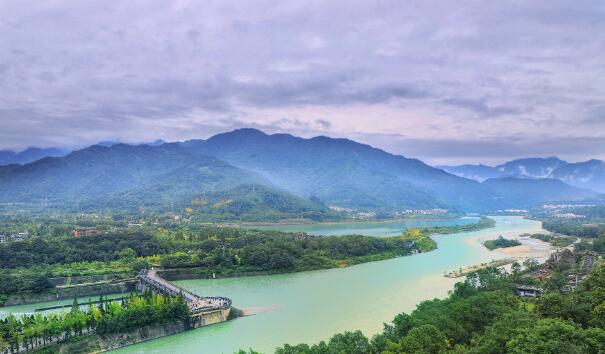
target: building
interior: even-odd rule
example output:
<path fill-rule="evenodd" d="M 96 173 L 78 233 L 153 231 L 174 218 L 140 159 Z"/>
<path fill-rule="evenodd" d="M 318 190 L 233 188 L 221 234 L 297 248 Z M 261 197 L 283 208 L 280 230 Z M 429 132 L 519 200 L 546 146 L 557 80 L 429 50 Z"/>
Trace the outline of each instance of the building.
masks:
<path fill-rule="evenodd" d="M 543 291 L 542 289 L 536 287 L 528 286 L 517 286 L 516 289 L 516 294 L 521 297 L 531 297 L 535 298 L 540 297 Z"/>
<path fill-rule="evenodd" d="M 29 231 L 25 231 L 15 234 L 11 234 L 10 236 L 6 235 L 0 235 L 0 243 L 4 243 L 12 241 L 23 241 L 27 239 L 29 235 Z"/>
<path fill-rule="evenodd" d="M 586 218 L 586 216 L 584 215 L 580 215 L 572 213 L 557 213 L 553 216 L 557 218 L 571 219 Z"/>
<path fill-rule="evenodd" d="M 95 229 L 80 229 L 76 230 L 73 230 L 73 236 L 77 238 L 84 236 L 94 236 L 101 235 L 102 233 L 102 231 Z"/>

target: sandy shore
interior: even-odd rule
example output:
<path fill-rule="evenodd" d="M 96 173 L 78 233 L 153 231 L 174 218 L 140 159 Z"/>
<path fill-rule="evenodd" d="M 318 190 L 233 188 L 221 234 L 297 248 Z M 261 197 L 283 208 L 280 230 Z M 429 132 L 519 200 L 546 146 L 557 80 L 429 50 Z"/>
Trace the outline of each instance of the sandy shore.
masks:
<path fill-rule="evenodd" d="M 518 233 L 512 233 L 503 233 L 502 236 L 508 239 L 514 239 L 522 243 L 521 245 L 507 248 L 501 248 L 491 251 L 522 261 L 529 258 L 532 258 L 540 262 L 545 261 L 557 248 L 546 242 L 528 237 L 522 236 Z M 497 238 L 501 235 L 491 235 L 488 237 L 484 237 L 479 240 L 482 243 L 487 240 L 492 240 Z M 550 232 L 541 228 L 531 231 L 531 233 L 540 233 L 549 234 Z"/>

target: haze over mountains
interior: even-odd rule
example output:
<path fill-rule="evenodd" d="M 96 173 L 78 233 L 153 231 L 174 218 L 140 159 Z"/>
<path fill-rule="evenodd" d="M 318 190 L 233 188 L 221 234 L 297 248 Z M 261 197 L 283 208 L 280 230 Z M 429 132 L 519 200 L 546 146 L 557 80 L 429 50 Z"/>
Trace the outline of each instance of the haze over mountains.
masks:
<path fill-rule="evenodd" d="M 59 157 L 67 155 L 69 151 L 63 149 L 53 148 L 47 148 L 43 149 L 39 148 L 31 147 L 20 152 L 16 152 L 8 150 L 0 150 L 0 166 L 12 164 L 24 164 L 36 161 L 42 158 L 47 157 Z"/>
<path fill-rule="evenodd" d="M 439 208 L 468 212 L 477 212 L 507 208 L 526 208 L 544 202 L 560 200 L 578 200 L 593 196 L 593 192 L 571 186 L 559 180 L 533 178 L 558 171 L 571 165 L 556 159 L 547 163 L 503 165 L 501 170 L 483 166 L 479 168 L 489 178 L 482 182 L 457 176 L 414 159 L 388 153 L 382 150 L 346 139 L 335 139 L 323 136 L 305 139 L 286 134 L 268 135 L 256 129 L 240 129 L 204 140 L 136 145 L 116 144 L 97 145 L 73 152 L 63 157 L 47 157 L 33 163 L 0 167 L 0 203 L 22 203 L 39 205 L 48 199 L 52 207 L 70 210 L 102 210 L 108 208 L 120 210 L 187 208 L 237 217 L 253 214 L 256 209 L 279 216 L 294 214 L 309 215 L 326 212 L 330 206 L 387 212 L 406 209 Z M 564 175 L 575 183 L 581 179 L 573 168 Z M 526 172 L 534 179 L 520 178 L 525 176 L 504 174 L 514 170 Z"/>
<path fill-rule="evenodd" d="M 12 164 L 27 164 L 41 159 L 47 157 L 61 157 L 69 154 L 72 150 L 60 148 L 44 148 L 30 147 L 22 151 L 18 152 L 10 150 L 0 150 L 0 166 L 4 166 Z M 108 147 L 119 144 L 121 143 L 117 141 L 103 141 L 94 145 L 98 145 Z M 151 146 L 158 146 L 165 143 L 165 141 L 159 139 L 145 144 Z"/>
<path fill-rule="evenodd" d="M 547 158 L 530 158 L 514 160 L 494 167 L 481 165 L 439 166 L 438 167 L 458 176 L 476 180 L 481 182 L 490 178 L 498 178 L 511 177 L 529 179 L 541 179 L 546 178 L 557 179 L 575 187 L 588 189 L 605 194 L 605 162 L 593 159 L 585 162 L 569 163 L 554 157 Z"/>

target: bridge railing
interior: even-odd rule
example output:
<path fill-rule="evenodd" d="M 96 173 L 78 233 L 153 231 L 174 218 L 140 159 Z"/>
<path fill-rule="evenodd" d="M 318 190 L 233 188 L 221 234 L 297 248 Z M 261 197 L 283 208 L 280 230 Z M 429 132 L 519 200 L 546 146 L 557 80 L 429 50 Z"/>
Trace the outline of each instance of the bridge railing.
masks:
<path fill-rule="evenodd" d="M 180 288 L 176 286 L 170 287 L 167 286 L 161 282 L 149 277 L 146 270 L 141 270 L 137 277 L 141 283 L 150 287 L 159 292 L 167 293 L 173 296 L 183 296 L 189 307 L 192 312 L 207 311 L 217 309 L 225 309 L 231 307 L 232 303 L 232 300 L 226 297 L 218 296 L 213 296 L 203 297 Z M 169 283 L 168 282 L 162 279 L 164 282 Z"/>

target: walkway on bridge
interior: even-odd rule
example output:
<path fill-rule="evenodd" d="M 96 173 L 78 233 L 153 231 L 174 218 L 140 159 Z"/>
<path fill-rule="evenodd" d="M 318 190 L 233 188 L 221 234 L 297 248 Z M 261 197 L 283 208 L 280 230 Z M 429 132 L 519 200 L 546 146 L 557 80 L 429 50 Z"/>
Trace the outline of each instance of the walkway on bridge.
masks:
<path fill-rule="evenodd" d="M 157 270 L 153 267 L 148 270 L 141 270 L 138 276 L 139 282 L 143 285 L 150 288 L 158 293 L 167 293 L 174 296 L 181 295 L 186 302 L 191 312 L 194 312 L 210 310 L 221 308 L 226 308 L 231 306 L 231 300 L 227 298 L 215 296 L 213 297 L 203 297 L 177 286 L 162 278 L 157 274 Z"/>

